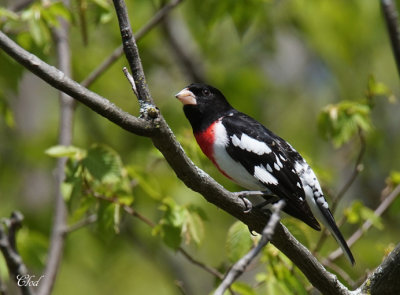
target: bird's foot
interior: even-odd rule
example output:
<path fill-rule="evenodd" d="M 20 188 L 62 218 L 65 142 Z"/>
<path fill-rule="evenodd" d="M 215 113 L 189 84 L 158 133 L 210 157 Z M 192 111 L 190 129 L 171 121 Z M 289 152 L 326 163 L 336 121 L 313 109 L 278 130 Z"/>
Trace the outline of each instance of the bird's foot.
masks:
<path fill-rule="evenodd" d="M 235 192 L 236 197 L 240 198 L 243 202 L 246 208 L 243 213 L 248 213 L 252 211 L 250 210 L 256 209 L 260 209 L 267 205 L 279 200 L 276 196 L 271 194 L 271 193 L 263 191 L 243 191 L 239 192 Z M 249 201 L 248 197 L 262 197 L 266 200 L 255 206 Z"/>
<path fill-rule="evenodd" d="M 238 198 L 242 200 L 244 204 L 246 209 L 243 211 L 245 214 L 249 213 L 253 209 L 253 205 L 252 204 L 249 200 L 250 199 L 247 199 L 245 194 L 239 193 L 234 193 L 236 194 Z"/>

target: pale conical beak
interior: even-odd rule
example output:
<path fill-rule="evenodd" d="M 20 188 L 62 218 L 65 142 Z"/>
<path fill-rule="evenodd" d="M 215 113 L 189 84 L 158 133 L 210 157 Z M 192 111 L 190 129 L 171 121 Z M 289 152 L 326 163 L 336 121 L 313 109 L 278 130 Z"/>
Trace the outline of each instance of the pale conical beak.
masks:
<path fill-rule="evenodd" d="M 183 105 L 196 105 L 197 103 L 195 96 L 188 88 L 185 88 L 175 95 L 176 99 L 177 98 L 181 101 Z"/>

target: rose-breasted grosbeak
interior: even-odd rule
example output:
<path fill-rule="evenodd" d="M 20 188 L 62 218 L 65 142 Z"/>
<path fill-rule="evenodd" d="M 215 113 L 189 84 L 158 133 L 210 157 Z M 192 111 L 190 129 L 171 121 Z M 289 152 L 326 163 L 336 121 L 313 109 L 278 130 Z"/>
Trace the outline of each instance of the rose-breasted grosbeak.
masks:
<path fill-rule="evenodd" d="M 254 119 L 234 109 L 218 89 L 204 84 L 191 84 L 175 95 L 183 104 L 183 110 L 192 127 L 195 138 L 203 152 L 224 175 L 241 186 L 253 191 L 263 192 L 266 199 L 274 203 L 280 198 L 285 200 L 286 204 L 283 210 L 290 215 L 301 220 L 314 229 L 320 231 L 320 226 L 314 215 L 329 229 L 343 250 L 350 262 L 354 264 L 354 258 L 347 244 L 337 226 L 323 194 L 321 187 L 313 171 L 299 153 L 287 142 L 266 128 Z"/>

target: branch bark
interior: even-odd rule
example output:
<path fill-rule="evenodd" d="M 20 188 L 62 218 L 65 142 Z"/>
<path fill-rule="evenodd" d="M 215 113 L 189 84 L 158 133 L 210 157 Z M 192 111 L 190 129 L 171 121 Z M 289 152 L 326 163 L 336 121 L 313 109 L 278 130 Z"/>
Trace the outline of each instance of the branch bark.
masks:
<path fill-rule="evenodd" d="M 58 70 L 46 64 L 36 57 L 22 49 L 0 31 L 0 47 L 11 56 L 20 63 L 54 87 L 72 96 L 117 125 L 135 134 L 150 137 L 155 147 L 159 149 L 176 174 L 185 184 L 189 188 L 201 194 L 207 200 L 248 225 L 250 229 L 261 233 L 269 218 L 262 211 L 254 209 L 249 213 L 244 213 L 246 208 L 243 202 L 225 189 L 203 171 L 195 166 L 191 160 L 187 157 L 168 125 L 159 112 L 149 116 L 150 109 L 154 111 L 155 107 L 146 84 L 142 68 L 140 64 L 139 55 L 135 41 L 129 27 L 126 10 L 123 1 L 114 0 L 121 24 L 125 50 L 128 58 L 135 58 L 130 63 L 133 75 L 142 105 L 148 105 L 152 107 L 143 109 L 144 118 L 136 118 L 124 112 L 104 98 L 88 90 L 66 76 Z M 302 271 L 312 284 L 324 294 L 349 294 L 348 290 L 339 282 L 335 276 L 328 272 L 324 268 L 309 251 L 294 238 L 284 226 L 278 223 L 271 241 L 274 245 L 293 261 L 298 268 Z"/>
<path fill-rule="evenodd" d="M 238 277 L 243 274 L 248 266 L 269 242 L 273 235 L 276 227 L 280 220 L 280 213 L 285 204 L 285 200 L 281 200 L 272 206 L 272 213 L 267 224 L 263 230 L 261 238 L 257 246 L 252 249 L 244 256 L 240 260 L 236 262 L 228 272 L 223 280 L 217 289 L 214 293 L 214 295 L 223 295 L 225 291 L 229 288 Z"/>
<path fill-rule="evenodd" d="M 13 212 L 10 218 L 3 221 L 4 225 L 0 223 L 0 250 L 4 257 L 8 267 L 10 273 L 10 277 L 16 282 L 21 291 L 23 295 L 33 295 L 34 293 L 31 286 L 23 284 L 20 286 L 18 283 L 18 278 L 24 277 L 28 276 L 27 268 L 17 250 L 15 243 L 16 234 L 18 230 L 22 226 L 23 216 L 20 212 Z M 6 227 L 8 232 L 6 234 Z"/>
<path fill-rule="evenodd" d="M 367 279 L 360 288 L 361 294 L 372 294 L 387 295 L 400 294 L 400 284 L 398 283 L 400 276 L 400 243 L 389 255 L 384 261 Z"/>
<path fill-rule="evenodd" d="M 397 10 L 396 5 L 392 0 L 381 0 L 381 7 L 386 24 L 389 36 L 391 43 L 392 49 L 395 59 L 399 76 L 400 74 L 400 31 L 398 21 L 398 14 Z"/>
<path fill-rule="evenodd" d="M 69 95 L 90 108 L 94 111 L 126 130 L 138 135 L 145 136 L 151 136 L 155 128 L 152 124 L 142 119 L 133 116 L 125 112 L 103 97 L 89 90 L 67 76 L 61 71 L 54 67 L 49 65 L 34 55 L 28 52 L 22 48 L 0 31 L 0 47 L 9 55 L 26 68 L 53 87 Z"/>

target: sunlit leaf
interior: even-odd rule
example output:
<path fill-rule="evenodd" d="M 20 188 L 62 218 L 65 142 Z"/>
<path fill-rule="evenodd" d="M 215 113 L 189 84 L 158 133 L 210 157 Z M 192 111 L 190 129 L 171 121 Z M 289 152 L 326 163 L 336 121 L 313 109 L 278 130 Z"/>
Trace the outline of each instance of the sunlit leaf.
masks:
<path fill-rule="evenodd" d="M 383 224 L 381 218 L 374 213 L 374 211 L 363 205 L 361 201 L 354 201 L 351 206 L 345 210 L 345 214 L 349 223 L 355 224 L 363 222 L 367 220 L 371 222 L 373 226 L 381 230 L 383 229 Z"/>
<path fill-rule="evenodd" d="M 233 285 L 232 283 L 232 289 L 236 294 L 245 295 L 255 295 L 257 294 L 253 288 L 249 285 L 245 283 L 236 281 Z"/>
<path fill-rule="evenodd" d="M 348 101 L 343 101 L 334 105 L 329 105 L 324 108 L 320 114 L 318 120 L 318 125 L 320 133 L 326 138 L 331 139 L 336 147 L 339 147 L 350 140 L 351 138 L 361 130 L 368 132 L 372 127 L 370 119 L 370 107 L 366 104 L 358 102 Z"/>
<path fill-rule="evenodd" d="M 86 154 L 86 151 L 77 147 L 73 146 L 56 145 L 47 149 L 45 152 L 48 156 L 55 157 L 55 158 L 66 157 L 78 160 L 82 159 Z"/>

